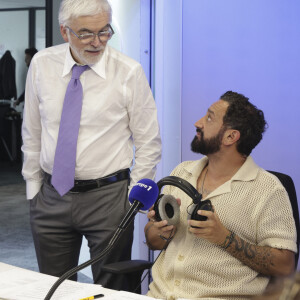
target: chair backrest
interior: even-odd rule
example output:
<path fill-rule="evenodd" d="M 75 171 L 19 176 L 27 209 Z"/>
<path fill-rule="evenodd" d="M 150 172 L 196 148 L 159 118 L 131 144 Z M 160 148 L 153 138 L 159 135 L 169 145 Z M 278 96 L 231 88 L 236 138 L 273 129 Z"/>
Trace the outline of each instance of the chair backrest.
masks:
<path fill-rule="evenodd" d="M 295 187 L 293 181 L 291 177 L 285 174 L 273 171 L 267 171 L 275 175 L 280 181 L 285 188 L 289 196 L 293 212 L 293 214 L 296 226 L 297 234 L 297 248 L 298 252 L 295 256 L 295 266 L 297 270 L 297 268 L 299 256 L 299 251 L 300 233 L 299 212 L 297 199 Z"/>

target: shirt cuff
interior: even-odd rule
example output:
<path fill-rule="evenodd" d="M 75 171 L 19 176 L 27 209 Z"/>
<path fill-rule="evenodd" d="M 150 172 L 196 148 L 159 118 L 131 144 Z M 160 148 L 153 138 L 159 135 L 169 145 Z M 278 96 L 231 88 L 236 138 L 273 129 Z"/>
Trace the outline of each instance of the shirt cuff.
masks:
<path fill-rule="evenodd" d="M 27 180 L 26 183 L 26 194 L 27 200 L 30 200 L 34 198 L 34 197 L 39 191 L 41 187 L 42 183 L 42 181 L 33 181 Z"/>

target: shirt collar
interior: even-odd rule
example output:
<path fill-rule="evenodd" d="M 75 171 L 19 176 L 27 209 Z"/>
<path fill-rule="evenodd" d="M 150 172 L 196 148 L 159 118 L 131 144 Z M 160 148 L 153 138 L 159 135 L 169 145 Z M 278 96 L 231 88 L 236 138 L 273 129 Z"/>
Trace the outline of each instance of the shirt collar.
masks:
<path fill-rule="evenodd" d="M 208 163 L 208 159 L 206 156 L 197 161 L 193 161 L 189 164 L 184 167 L 185 171 L 189 173 L 190 175 L 188 182 L 189 181 L 196 189 L 197 185 L 197 182 L 198 178 L 201 173 L 201 172 L 207 164 Z"/>
<path fill-rule="evenodd" d="M 231 183 L 234 181 L 251 181 L 255 179 L 258 175 L 259 167 L 254 161 L 251 156 L 248 156 L 244 163 L 236 173 L 231 179 L 220 186 L 207 196 L 210 198 L 222 194 L 226 193 L 231 192 Z M 194 187 L 196 183 L 199 176 L 201 172 L 208 163 L 208 159 L 206 156 L 201 159 L 193 162 L 185 167 L 185 170 L 191 174 L 192 178 L 191 180 Z"/>
<path fill-rule="evenodd" d="M 203 169 L 207 164 L 208 162 L 208 158 L 205 156 L 199 160 L 195 161 L 194 161 L 186 166 L 185 165 L 185 170 L 190 173 L 193 177 L 197 177 L 198 178 L 200 174 Z"/>
<path fill-rule="evenodd" d="M 250 157 L 249 155 L 244 163 L 237 172 L 232 178 L 231 181 L 250 181 L 254 180 L 257 176 L 259 170 L 259 166 L 256 164 L 251 156 Z"/>
<path fill-rule="evenodd" d="M 89 66 L 96 74 L 105 79 L 106 79 L 106 67 L 105 69 L 107 59 L 108 45 L 107 45 L 103 54 L 100 60 L 100 61 L 95 64 Z M 74 64 L 77 64 L 74 60 L 71 54 L 70 46 L 68 45 L 65 57 L 65 61 L 63 70 L 62 77 L 63 77 L 70 73 Z"/>
<path fill-rule="evenodd" d="M 231 180 L 250 181 L 256 178 L 259 168 L 251 156 L 248 156 L 244 163 L 232 178 Z M 193 162 L 193 163 L 188 165 L 185 167 L 186 171 L 190 173 L 191 175 L 196 176 L 198 177 L 203 169 L 207 164 L 208 163 L 208 159 L 206 156 L 201 159 Z"/>

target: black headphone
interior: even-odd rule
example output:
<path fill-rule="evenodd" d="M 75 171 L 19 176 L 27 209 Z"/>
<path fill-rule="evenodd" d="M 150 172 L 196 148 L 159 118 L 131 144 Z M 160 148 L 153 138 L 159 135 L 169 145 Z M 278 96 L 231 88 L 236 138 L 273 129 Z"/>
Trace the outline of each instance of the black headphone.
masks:
<path fill-rule="evenodd" d="M 182 190 L 191 198 L 193 202 L 193 206 L 191 209 L 190 218 L 193 220 L 204 221 L 208 218 L 197 214 L 198 209 L 213 211 L 212 205 L 210 200 L 200 201 L 202 200 L 202 196 L 190 183 L 183 179 L 179 177 L 173 176 L 168 176 L 158 181 L 157 184 L 160 193 L 162 187 L 166 185 L 171 185 L 177 187 Z M 168 225 L 175 225 L 179 223 L 180 217 L 180 209 L 178 204 L 175 198 L 171 195 L 158 194 L 159 195 L 154 205 L 155 217 L 157 221 L 166 220 L 168 221 Z"/>

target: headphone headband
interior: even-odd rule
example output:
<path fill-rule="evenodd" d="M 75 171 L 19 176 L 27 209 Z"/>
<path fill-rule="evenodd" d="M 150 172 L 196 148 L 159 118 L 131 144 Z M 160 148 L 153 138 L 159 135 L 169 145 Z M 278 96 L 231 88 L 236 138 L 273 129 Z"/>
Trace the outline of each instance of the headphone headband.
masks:
<path fill-rule="evenodd" d="M 166 185 L 171 185 L 179 188 L 185 192 L 191 198 L 192 198 L 194 204 L 196 204 L 200 202 L 202 198 L 202 195 L 187 181 L 179 177 L 173 176 L 168 176 L 163 178 L 157 182 L 157 185 L 159 189 L 159 193 L 161 192 L 161 188 Z"/>

